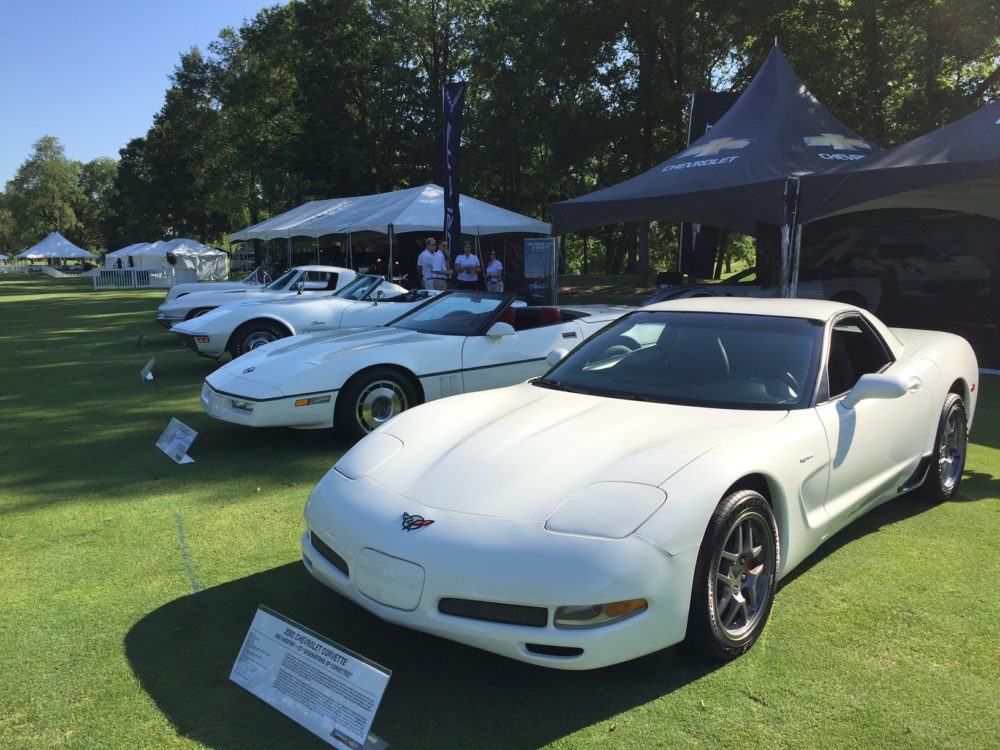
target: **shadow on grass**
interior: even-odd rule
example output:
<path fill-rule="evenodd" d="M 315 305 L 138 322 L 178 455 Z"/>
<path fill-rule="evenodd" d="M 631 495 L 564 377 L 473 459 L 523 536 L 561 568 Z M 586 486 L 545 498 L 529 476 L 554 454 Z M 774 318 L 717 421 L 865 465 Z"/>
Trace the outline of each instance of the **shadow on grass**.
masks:
<path fill-rule="evenodd" d="M 879 531 L 883 528 L 916 516 L 936 508 L 939 504 L 922 498 L 918 493 L 914 492 L 893 499 L 869 512 L 832 536 L 812 553 L 779 583 L 782 588 L 788 586 L 822 560 L 852 542 Z M 958 494 L 949 503 L 969 503 L 995 499 L 1000 496 L 1000 479 L 991 475 L 966 469 Z"/>
<path fill-rule="evenodd" d="M 139 621 L 125 637 L 126 655 L 142 686 L 179 733 L 217 750 L 242 750 L 249 747 L 328 747 L 310 734 L 227 679 L 258 604 L 263 604 L 394 670 L 372 730 L 398 748 L 429 747 L 510 748 L 542 745 L 661 697 L 702 677 L 716 667 L 673 648 L 626 664 L 590 672 L 570 672 L 542 669 L 386 623 L 316 583 L 298 562 L 241 579 L 170 602 Z"/>

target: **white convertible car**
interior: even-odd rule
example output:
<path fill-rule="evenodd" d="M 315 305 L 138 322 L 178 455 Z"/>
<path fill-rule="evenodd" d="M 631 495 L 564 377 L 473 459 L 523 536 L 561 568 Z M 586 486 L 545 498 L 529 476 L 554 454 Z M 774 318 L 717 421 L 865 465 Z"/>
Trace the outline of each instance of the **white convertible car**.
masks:
<path fill-rule="evenodd" d="M 547 369 L 546 357 L 553 349 L 570 349 L 631 308 L 613 307 L 572 308 L 518 306 L 512 294 L 444 292 L 382 328 L 359 328 L 287 338 L 258 348 L 221 367 L 206 378 L 201 399 L 207 414 L 222 420 L 253 427 L 335 428 L 358 438 L 413 405 L 451 395 L 509 385 L 540 374 Z"/>
<path fill-rule="evenodd" d="M 271 300 L 230 303 L 173 326 L 171 332 L 177 334 L 185 344 L 200 355 L 217 358 L 228 351 L 234 358 L 264 344 L 293 335 L 329 331 L 341 328 L 384 325 L 437 293 L 424 290 L 409 291 L 378 276 L 362 275 L 332 295 L 299 297 Z"/>
<path fill-rule="evenodd" d="M 977 395 L 978 363 L 965 339 L 924 330 L 892 330 L 859 308 L 825 301 L 711 298 L 662 303 L 633 312 L 587 340 L 539 379 L 504 389 L 450 398 L 404 413 L 354 445 L 315 487 L 306 506 L 302 551 L 305 567 L 320 581 L 383 619 L 533 664 L 566 669 L 590 669 L 631 659 L 688 639 L 713 657 L 731 660 L 751 647 L 766 624 L 778 582 L 834 532 L 881 503 L 917 488 L 933 500 L 950 499 L 959 487 Z"/>
<path fill-rule="evenodd" d="M 158 307 L 157 321 L 168 328 L 176 323 L 193 318 L 222 305 L 238 301 L 261 300 L 271 300 L 296 297 L 304 293 L 311 294 L 336 291 L 350 283 L 357 274 L 353 270 L 334 266 L 309 265 L 293 268 L 264 287 L 244 286 L 241 281 L 240 288 L 231 288 L 218 291 L 195 291 L 165 302 Z"/>

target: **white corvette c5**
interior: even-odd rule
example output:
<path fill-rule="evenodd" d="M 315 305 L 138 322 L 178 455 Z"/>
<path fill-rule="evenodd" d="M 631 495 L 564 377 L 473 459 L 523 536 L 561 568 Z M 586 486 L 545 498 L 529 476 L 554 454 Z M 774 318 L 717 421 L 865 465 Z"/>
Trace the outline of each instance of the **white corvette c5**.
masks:
<path fill-rule="evenodd" d="M 733 659 L 752 647 L 768 619 L 778 582 L 832 534 L 879 504 L 915 489 L 938 501 L 951 498 L 960 484 L 977 393 L 977 360 L 966 341 L 949 333 L 889 329 L 870 314 L 849 305 L 820 301 L 711 298 L 668 302 L 633 311 L 578 346 L 541 378 L 508 388 L 445 399 L 404 413 L 355 444 L 315 487 L 306 506 L 302 551 L 305 567 L 321 582 L 385 620 L 541 666 L 585 670 L 632 659 L 687 639 L 713 658 Z"/>

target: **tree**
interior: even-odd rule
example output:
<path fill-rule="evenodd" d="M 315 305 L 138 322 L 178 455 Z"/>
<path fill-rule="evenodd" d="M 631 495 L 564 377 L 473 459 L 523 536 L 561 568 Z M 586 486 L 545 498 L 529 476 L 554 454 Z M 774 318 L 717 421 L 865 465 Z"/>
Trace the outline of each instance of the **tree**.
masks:
<path fill-rule="evenodd" d="M 80 200 L 75 209 L 80 225 L 68 237 L 78 245 L 98 249 L 114 249 L 109 247 L 109 236 L 113 230 L 110 219 L 118 169 L 118 162 L 107 157 L 100 157 L 82 165 L 79 178 Z"/>
<path fill-rule="evenodd" d="M 33 153 L 18 169 L 13 179 L 7 183 L 5 191 L 5 205 L 11 216 L 11 239 L 15 247 L 27 247 L 39 241 L 52 232 L 71 233 L 80 225 L 74 208 L 83 199 L 79 184 L 80 164 L 66 157 L 61 143 L 53 136 L 44 136 L 34 144 Z"/>

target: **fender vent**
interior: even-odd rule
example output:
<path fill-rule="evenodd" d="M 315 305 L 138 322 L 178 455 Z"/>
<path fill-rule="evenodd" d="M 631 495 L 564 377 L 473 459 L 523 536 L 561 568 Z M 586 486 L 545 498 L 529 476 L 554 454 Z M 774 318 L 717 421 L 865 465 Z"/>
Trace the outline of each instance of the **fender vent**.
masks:
<path fill-rule="evenodd" d="M 545 628 L 548 621 L 548 612 L 546 608 L 451 598 L 444 598 L 439 601 L 438 609 L 441 613 L 458 617 L 515 625 Z"/>

